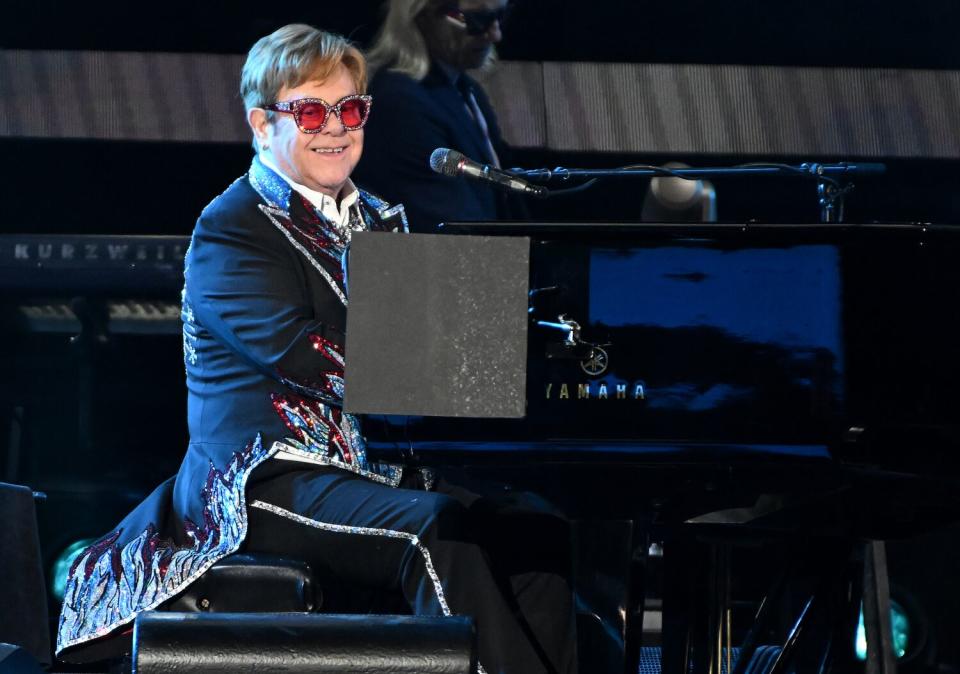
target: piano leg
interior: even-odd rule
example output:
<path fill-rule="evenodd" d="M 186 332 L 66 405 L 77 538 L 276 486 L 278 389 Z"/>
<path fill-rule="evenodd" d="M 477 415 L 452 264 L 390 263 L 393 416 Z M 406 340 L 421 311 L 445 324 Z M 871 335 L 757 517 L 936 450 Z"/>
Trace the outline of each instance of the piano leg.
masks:
<path fill-rule="evenodd" d="M 624 671 L 628 674 L 634 674 L 639 670 L 643 631 L 644 610 L 646 595 L 645 583 L 650 542 L 649 533 L 649 522 L 636 519 L 631 522 L 631 532 L 629 546 L 631 553 L 629 565 L 624 632 Z"/>
<path fill-rule="evenodd" d="M 863 615 L 867 646 L 866 674 L 896 674 L 896 665 L 893 654 L 890 596 L 884 541 L 873 541 L 865 544 L 864 559 Z"/>
<path fill-rule="evenodd" d="M 637 665 L 630 669 L 630 663 L 638 664 L 641 644 L 647 545 L 645 525 L 629 520 L 584 519 L 573 522 L 574 546 L 574 585 L 577 603 L 578 651 L 581 672 L 612 672 L 625 670 L 631 674 L 637 674 Z"/>
<path fill-rule="evenodd" d="M 796 563 L 782 569 L 776 576 L 769 591 L 761 600 L 749 630 L 741 645 L 737 662 L 732 670 L 733 674 L 744 674 L 750 661 L 755 653 L 760 637 L 768 632 L 775 614 L 775 606 L 783 595 L 788 579 L 793 576 L 796 571 Z"/>
<path fill-rule="evenodd" d="M 680 538 L 664 541 L 663 576 L 663 621 L 661 649 L 661 672 L 690 672 L 690 653 L 695 630 L 695 616 L 699 615 L 696 597 L 698 590 L 702 593 L 701 579 L 705 568 L 700 555 L 702 551 L 694 542 Z"/>
<path fill-rule="evenodd" d="M 821 661 L 819 671 L 823 673 L 837 671 L 841 672 L 856 671 L 859 667 L 852 644 L 857 631 L 860 613 L 860 603 L 859 599 L 862 595 L 863 581 L 863 567 L 852 548 L 846 560 L 846 573 L 842 575 L 832 597 L 833 601 L 832 606 L 834 621 L 833 630 Z"/>
<path fill-rule="evenodd" d="M 690 672 L 694 674 L 727 671 L 732 664 L 731 647 L 731 546 L 723 541 L 704 542 L 681 535 L 664 542 L 663 606 L 663 620 L 661 660 L 661 672 Z"/>

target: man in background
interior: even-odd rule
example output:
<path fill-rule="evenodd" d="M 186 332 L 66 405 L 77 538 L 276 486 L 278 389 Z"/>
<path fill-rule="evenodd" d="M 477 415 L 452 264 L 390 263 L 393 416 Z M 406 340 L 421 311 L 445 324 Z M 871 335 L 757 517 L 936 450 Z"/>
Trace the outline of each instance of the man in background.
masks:
<path fill-rule="evenodd" d="M 435 148 L 451 148 L 481 163 L 502 167 L 509 149 L 504 145 L 493 109 L 480 85 L 467 72 L 488 66 L 495 56 L 494 46 L 502 39 L 501 27 L 509 9 L 508 0 L 388 0 L 386 19 L 368 55 L 374 74 L 369 90 L 377 102 L 366 131 L 366 150 L 356 172 L 365 185 L 383 197 L 405 205 L 411 232 L 433 232 L 439 222 L 518 219 L 525 215 L 522 202 L 481 183 L 455 179 L 432 172 L 428 160 Z"/>

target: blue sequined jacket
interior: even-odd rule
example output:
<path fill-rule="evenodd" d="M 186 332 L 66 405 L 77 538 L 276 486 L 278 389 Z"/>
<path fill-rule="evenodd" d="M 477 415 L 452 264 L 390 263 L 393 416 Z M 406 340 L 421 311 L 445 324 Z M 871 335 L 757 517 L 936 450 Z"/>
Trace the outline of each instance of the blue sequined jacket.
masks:
<path fill-rule="evenodd" d="M 155 608 L 180 592 L 218 560 L 238 549 L 246 534 L 245 482 L 254 468 L 278 452 L 308 462 L 336 466 L 385 484 L 398 484 L 400 468 L 368 462 L 357 418 L 341 412 L 344 333 L 347 301 L 342 260 L 353 230 L 407 231 L 403 206 L 392 207 L 363 191 L 348 227 L 333 225 L 277 175 L 255 158 L 249 172 L 212 202 L 199 217 L 186 258 L 182 310 L 190 443 L 178 475 L 162 485 L 110 533 L 79 556 L 70 570 L 59 625 L 57 651 L 65 660 L 83 652 L 82 644 L 121 631 L 141 611 Z"/>

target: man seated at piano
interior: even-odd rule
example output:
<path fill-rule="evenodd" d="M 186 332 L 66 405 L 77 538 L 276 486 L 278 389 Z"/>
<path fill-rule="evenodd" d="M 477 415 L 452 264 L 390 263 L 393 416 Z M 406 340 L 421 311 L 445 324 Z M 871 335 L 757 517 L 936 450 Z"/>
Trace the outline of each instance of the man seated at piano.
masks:
<path fill-rule="evenodd" d="M 298 559 L 343 582 L 398 591 L 415 615 L 471 615 L 477 622 L 480 664 L 486 672 L 574 672 L 575 664 L 571 593 L 563 575 L 524 567 L 518 560 L 537 556 L 536 531 L 525 531 L 519 544 L 487 501 L 441 480 L 431 486 L 423 473 L 368 460 L 360 419 L 341 411 L 347 298 L 343 258 L 354 231 L 405 232 L 405 212 L 356 187 L 350 177 L 363 149 L 365 127 L 375 102 L 366 93 L 365 57 L 343 37 L 297 23 L 264 36 L 250 49 L 241 75 L 241 92 L 256 152 L 248 171 L 211 202 L 199 216 L 186 259 L 182 311 L 190 441 L 178 475 L 161 485 L 113 530 L 79 556 L 70 571 L 58 632 L 58 654 L 65 658 L 126 631 L 138 613 L 157 608 L 180 593 L 217 561 L 237 551 L 268 553 Z"/>
<path fill-rule="evenodd" d="M 482 87 L 470 74 L 493 64 L 496 44 L 502 40 L 502 26 L 511 9 L 508 0 L 391 0 L 386 3 L 386 17 L 369 53 L 373 74 L 370 87 L 383 114 L 377 115 L 368 128 L 368 148 L 357 169 L 363 182 L 389 199 L 404 202 L 412 232 L 432 232 L 440 222 L 508 220 L 527 219 L 527 208 L 518 196 L 505 194 L 481 183 L 454 179 L 432 172 L 428 159 L 436 148 L 449 148 L 483 164 L 496 167 L 510 164 L 510 149 L 502 137 L 495 111 Z"/>

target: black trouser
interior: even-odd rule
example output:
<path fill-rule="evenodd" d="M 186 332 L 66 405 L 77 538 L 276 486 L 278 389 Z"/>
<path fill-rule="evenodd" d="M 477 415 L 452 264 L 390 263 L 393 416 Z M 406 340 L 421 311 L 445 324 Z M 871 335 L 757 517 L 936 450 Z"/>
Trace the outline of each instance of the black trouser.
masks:
<path fill-rule="evenodd" d="M 566 522 L 541 508 L 527 495 L 482 496 L 439 480 L 435 491 L 387 487 L 335 468 L 287 466 L 273 460 L 252 475 L 247 494 L 250 521 L 245 550 L 291 556 L 308 562 L 323 580 L 330 578 L 358 586 L 400 590 L 413 613 L 421 615 L 472 615 L 477 627 L 480 665 L 489 673 L 576 672 L 576 654 L 572 598 L 568 583 L 569 537 Z"/>

